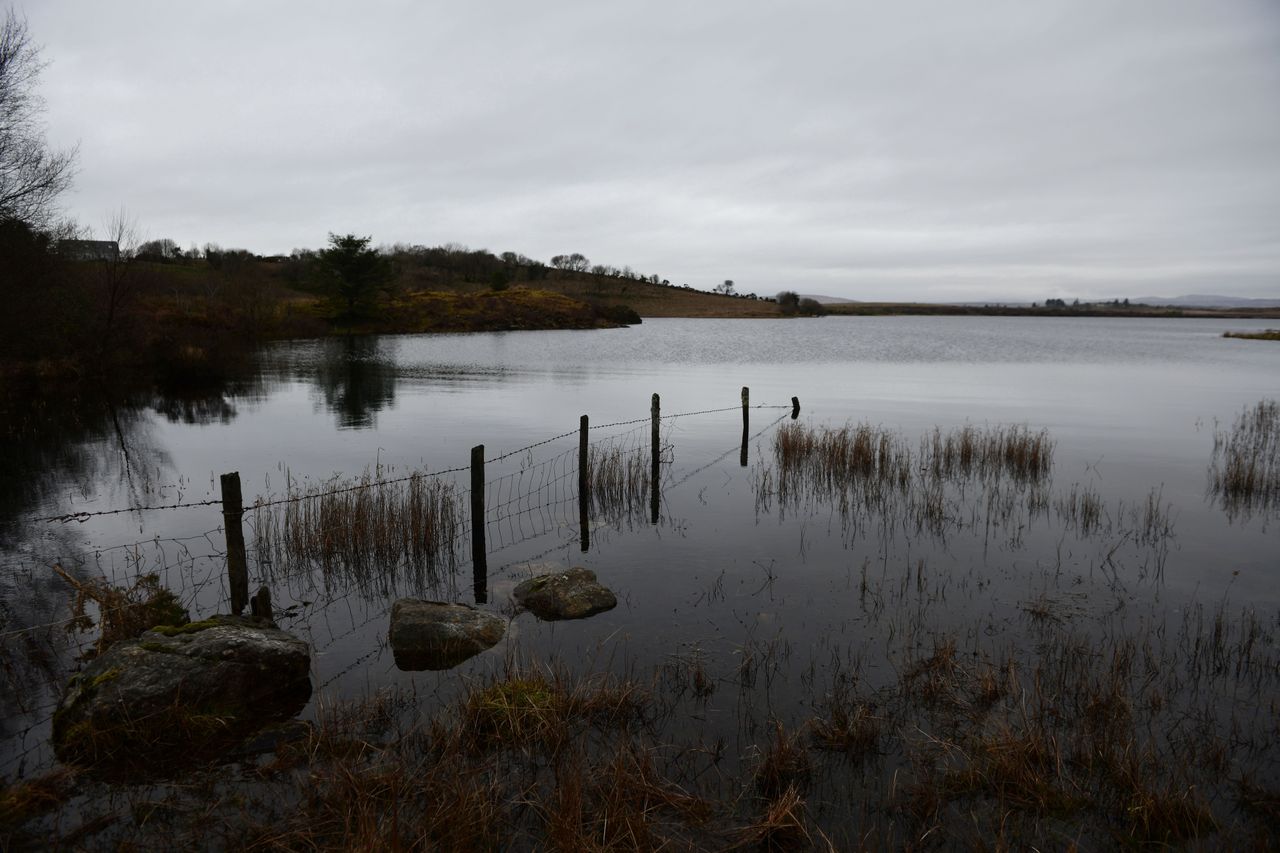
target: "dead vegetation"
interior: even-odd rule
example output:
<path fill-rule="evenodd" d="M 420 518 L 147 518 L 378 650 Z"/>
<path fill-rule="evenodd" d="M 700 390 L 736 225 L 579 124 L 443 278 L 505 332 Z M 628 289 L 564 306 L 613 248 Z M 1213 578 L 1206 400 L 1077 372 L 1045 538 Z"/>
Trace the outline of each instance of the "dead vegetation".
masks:
<path fill-rule="evenodd" d="M 187 624 L 191 620 L 186 609 L 171 591 L 161 586 L 157 574 L 140 575 L 129 587 L 114 586 L 103 579 L 80 580 L 57 564 L 52 570 L 75 591 L 69 630 L 89 630 L 95 627 L 88 608 L 91 604 L 97 611 L 99 634 L 91 655 L 96 656 L 118 641 L 135 638 L 151 628 L 163 625 L 175 626 Z"/>
<path fill-rule="evenodd" d="M 608 445 L 604 446 L 592 445 L 589 450 L 588 463 L 592 517 L 601 518 L 616 526 L 625 521 L 648 514 L 651 486 L 651 452 L 649 447 Z"/>
<path fill-rule="evenodd" d="M 394 588 L 401 577 L 415 590 L 424 590 L 456 566 L 457 553 L 463 534 L 460 497 L 453 482 L 418 472 L 386 482 L 382 470 L 368 471 L 356 479 L 335 478 L 321 483 L 300 484 L 287 477 L 285 495 L 253 509 L 253 526 L 257 549 L 274 570 L 287 574 L 317 569 L 385 590 Z"/>
<path fill-rule="evenodd" d="M 1260 512 L 1266 514 L 1280 506 L 1280 401 L 1264 400 L 1240 413 L 1230 430 L 1216 430 L 1209 472 L 1209 492 L 1231 516 Z"/>
<path fill-rule="evenodd" d="M 1220 713 L 1218 694 L 1225 690 L 1272 695 L 1280 672 L 1272 630 L 1247 611 L 1235 617 L 1222 610 L 1188 615 L 1158 643 L 1137 636 L 1089 637 L 1059 622 L 1044 622 L 1034 653 L 977 654 L 952 633 L 935 636 L 923 649 L 912 641 L 896 652 L 897 680 L 873 690 L 861 686 L 861 664 L 847 659 L 808 715 L 761 719 L 766 707 L 752 700 L 788 671 L 737 670 L 738 739 L 733 745 L 699 740 L 685 725 L 688 715 L 710 707 L 660 667 L 649 680 L 510 662 L 495 675 L 470 683 L 428 717 L 409 693 L 380 693 L 359 704 L 321 705 L 308 735 L 285 740 L 229 777 L 224 769 L 145 793 L 145 821 L 85 813 L 94 844 L 210 843 L 239 848 L 278 850 L 381 849 L 852 849 L 897 847 L 932 832 L 960 846 L 1050 847 L 1065 834 L 1083 846 L 1249 845 L 1275 831 L 1274 724 Z M 56 784 L 4 791 L 11 840 L 37 837 L 66 799 L 66 779 Z M 752 659 L 776 657 L 774 650 L 751 649 Z"/>

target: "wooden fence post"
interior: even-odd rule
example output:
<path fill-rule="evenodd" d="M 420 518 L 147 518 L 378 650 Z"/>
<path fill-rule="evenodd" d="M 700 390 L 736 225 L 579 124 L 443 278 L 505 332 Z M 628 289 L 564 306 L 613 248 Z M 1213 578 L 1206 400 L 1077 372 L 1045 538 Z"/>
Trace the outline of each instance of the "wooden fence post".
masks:
<path fill-rule="evenodd" d="M 740 456 L 740 467 L 747 467 L 748 463 L 749 414 L 749 387 L 743 386 L 741 392 L 742 414 L 743 423 Z"/>
<path fill-rule="evenodd" d="M 660 444 L 660 396 L 655 392 L 651 399 L 651 437 L 652 451 L 651 474 L 651 523 L 657 525 L 659 520 L 659 496 L 660 462 L 661 451 Z"/>
<path fill-rule="evenodd" d="M 249 600 L 247 561 L 242 525 L 243 505 L 240 478 L 238 472 L 230 472 L 220 477 L 231 603 L 232 615 L 241 615 Z"/>
<path fill-rule="evenodd" d="M 487 603 L 487 576 L 485 491 L 484 454 L 484 445 L 477 445 L 471 449 L 471 493 L 470 500 L 472 527 L 473 578 L 475 602 L 479 604 Z"/>
<path fill-rule="evenodd" d="M 589 419 L 584 413 L 580 419 L 579 454 L 579 471 L 578 488 L 580 519 L 580 544 L 581 550 L 584 554 L 589 550 L 590 542 L 589 514 L 591 485 L 590 478 L 588 441 Z"/>

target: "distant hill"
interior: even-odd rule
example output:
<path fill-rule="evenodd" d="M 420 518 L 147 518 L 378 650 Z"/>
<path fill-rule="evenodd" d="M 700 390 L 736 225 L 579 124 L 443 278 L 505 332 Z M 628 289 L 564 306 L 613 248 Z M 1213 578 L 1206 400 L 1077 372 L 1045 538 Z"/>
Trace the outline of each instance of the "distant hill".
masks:
<path fill-rule="evenodd" d="M 804 294 L 799 294 L 800 299 L 812 299 L 822 304 L 840 304 L 855 303 L 859 301 L 845 298 L 824 295 Z"/>
<path fill-rule="evenodd" d="M 1249 308 L 1257 308 L 1280 307 L 1280 297 L 1266 298 L 1250 298 L 1216 295 L 1191 294 L 1173 297 L 1147 296 L 1132 299 L 1132 303 L 1159 306 Z"/>

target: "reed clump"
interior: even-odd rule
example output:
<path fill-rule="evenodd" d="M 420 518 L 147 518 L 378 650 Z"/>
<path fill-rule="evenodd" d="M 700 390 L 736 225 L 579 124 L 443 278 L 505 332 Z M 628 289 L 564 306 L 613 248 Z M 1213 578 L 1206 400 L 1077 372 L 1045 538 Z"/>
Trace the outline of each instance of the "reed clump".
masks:
<path fill-rule="evenodd" d="M 461 499 L 454 482 L 417 473 L 392 483 L 382 482 L 375 472 L 366 471 L 357 479 L 335 478 L 325 482 L 306 485 L 288 483 L 283 499 L 254 507 L 256 546 L 274 567 L 284 572 L 340 568 L 357 575 L 388 574 L 398 567 L 426 573 L 428 580 L 437 569 L 454 569 L 461 537 Z"/>
<path fill-rule="evenodd" d="M 991 479 L 1006 474 L 1021 482 L 1037 481 L 1047 476 L 1051 470 L 1054 444 L 1046 430 L 1033 431 L 1025 425 L 978 428 L 971 424 L 944 432 L 939 427 L 922 439 L 920 454 L 923 466 L 935 479 L 960 480 L 979 477 Z"/>
<path fill-rule="evenodd" d="M 599 447 L 591 446 L 588 458 L 591 504 L 593 516 L 606 519 L 614 524 L 647 512 L 651 483 L 651 457 L 647 449 L 640 447 L 625 448 L 618 446 Z"/>
<path fill-rule="evenodd" d="M 977 523 L 976 507 L 986 505 L 988 527 L 1003 525 L 1017 530 L 1048 510 L 1047 486 L 1052 466 L 1054 444 L 1046 430 L 1034 431 L 1025 426 L 978 428 L 970 425 L 945 432 L 938 428 L 923 438 L 914 451 L 902 433 L 864 423 L 834 428 L 792 422 L 777 429 L 774 439 L 774 466 L 757 471 L 755 486 L 757 512 L 768 509 L 775 494 L 784 512 L 806 503 L 832 503 L 838 510 L 843 530 L 849 538 L 876 526 L 884 536 L 895 535 L 896 527 L 905 526 L 904 532 L 925 532 L 941 540 L 968 523 Z M 965 494 L 972 481 L 985 491 L 985 501 Z"/>
<path fill-rule="evenodd" d="M 1235 420 L 1230 430 L 1216 431 L 1209 472 L 1209 491 L 1230 514 L 1257 511 L 1268 512 L 1280 505 L 1280 403 L 1275 400 L 1263 400 L 1242 412 Z"/>
<path fill-rule="evenodd" d="M 534 670 L 514 670 L 505 677 L 470 692 L 461 706 L 459 730 L 466 742 L 474 749 L 525 747 L 533 745 L 555 750 L 584 725 L 612 728 L 625 727 L 642 716 L 646 700 L 645 692 L 635 682 L 606 680 L 582 680 L 572 683 L 565 675 Z"/>
<path fill-rule="evenodd" d="M 785 496 L 788 491 L 799 491 L 804 482 L 829 492 L 840 491 L 855 486 L 867 492 L 897 489 L 904 492 L 910 483 L 913 471 L 910 449 L 901 435 L 871 424 L 847 425 L 841 428 L 811 427 L 799 421 L 782 425 L 775 433 L 774 448 L 779 470 L 779 490 Z"/>
<path fill-rule="evenodd" d="M 885 722 L 877 714 L 875 704 L 866 701 L 856 700 L 840 694 L 827 703 L 824 713 L 814 718 L 811 729 L 814 744 L 820 749 L 840 753 L 855 761 L 861 761 L 878 755 Z"/>
<path fill-rule="evenodd" d="M 1263 331 L 1257 332 L 1228 331 L 1223 333 L 1223 337 L 1228 338 L 1257 340 L 1280 341 L 1280 330 L 1274 329 L 1268 329 Z"/>
<path fill-rule="evenodd" d="M 803 792 L 811 778 L 812 766 L 805 744 L 803 733 L 799 731 L 788 734 L 780 721 L 774 720 L 772 738 L 761 754 L 754 772 L 754 785 L 758 792 L 767 799 L 773 801 L 790 790 Z"/>

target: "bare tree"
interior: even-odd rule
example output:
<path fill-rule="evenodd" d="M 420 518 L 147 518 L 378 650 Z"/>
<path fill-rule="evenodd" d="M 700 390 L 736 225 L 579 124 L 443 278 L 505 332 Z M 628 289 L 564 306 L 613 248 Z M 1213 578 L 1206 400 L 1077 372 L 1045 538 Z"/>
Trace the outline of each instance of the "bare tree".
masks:
<path fill-rule="evenodd" d="M 35 91 L 41 67 L 38 48 L 31 42 L 25 19 L 10 8 L 0 24 L 0 220 L 18 220 L 39 228 L 49 226 L 55 217 L 54 199 L 71 185 L 77 152 L 75 148 L 59 151 L 49 149 L 41 119 L 45 104 Z"/>
<path fill-rule="evenodd" d="M 131 263 L 140 241 L 140 228 L 136 218 L 123 206 L 105 218 L 103 224 L 106 240 L 116 243 L 116 252 L 110 257 L 100 261 L 101 268 L 99 273 L 103 287 L 102 325 L 99 343 L 105 353 L 113 344 L 112 339 L 124 309 L 132 294 L 134 282 L 131 274 Z"/>
<path fill-rule="evenodd" d="M 587 271 L 590 266 L 588 259 L 580 253 L 573 253 L 565 255 L 559 255 L 552 257 L 550 262 L 552 266 L 561 269 L 583 272 Z"/>

